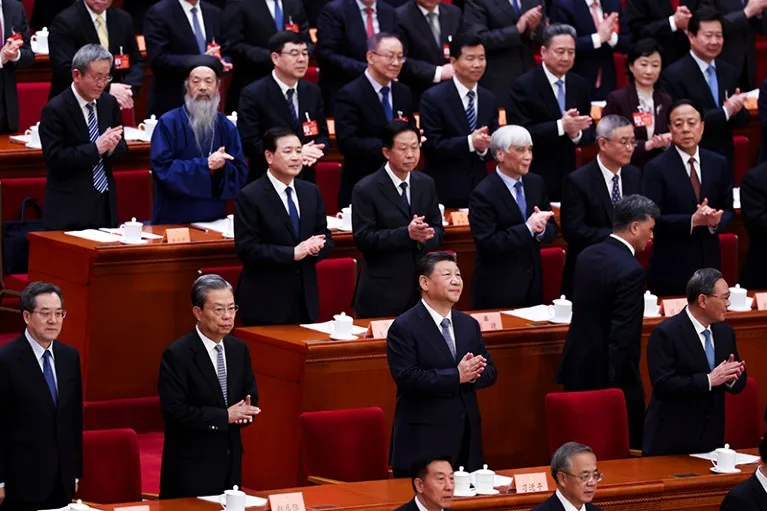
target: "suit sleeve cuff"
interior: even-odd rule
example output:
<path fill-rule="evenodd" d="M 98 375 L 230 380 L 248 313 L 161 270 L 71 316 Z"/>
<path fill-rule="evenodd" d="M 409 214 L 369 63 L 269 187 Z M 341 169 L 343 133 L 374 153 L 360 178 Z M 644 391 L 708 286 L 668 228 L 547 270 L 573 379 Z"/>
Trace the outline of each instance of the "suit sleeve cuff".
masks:
<path fill-rule="evenodd" d="M 732 389 L 732 388 L 737 381 L 737 380 L 730 382 L 725 384 L 726 387 L 730 389 Z"/>
<path fill-rule="evenodd" d="M 442 66 L 437 66 L 435 70 L 435 71 L 433 79 L 433 83 L 438 83 L 441 81 L 442 77 Z"/>
<path fill-rule="evenodd" d="M 611 47 L 615 47 L 617 45 L 618 41 L 618 34 L 614 32 L 613 32 L 608 42 L 608 43 Z"/>
<path fill-rule="evenodd" d="M 557 124 L 557 128 L 558 136 L 563 136 L 565 133 L 562 119 L 558 119 L 556 122 Z"/>
<path fill-rule="evenodd" d="M 21 56 L 21 52 L 19 48 L 19 52 L 18 50 L 16 56 L 12 61 L 14 62 L 18 62 L 19 61 Z"/>
<path fill-rule="evenodd" d="M 470 135 L 467 137 L 468 141 L 469 152 L 475 152 L 475 148 L 474 148 L 471 135 Z"/>
<path fill-rule="evenodd" d="M 578 144 L 580 141 L 583 135 L 583 131 L 579 131 L 577 135 L 574 137 L 570 137 L 572 141 L 574 144 Z"/>
<path fill-rule="evenodd" d="M 668 18 L 670 28 L 672 32 L 676 32 L 678 29 L 678 28 L 674 20 L 674 16 L 673 15 Z"/>
<path fill-rule="evenodd" d="M 602 43 L 600 37 L 598 33 L 595 33 L 591 35 L 594 49 L 598 49 L 601 47 Z"/>

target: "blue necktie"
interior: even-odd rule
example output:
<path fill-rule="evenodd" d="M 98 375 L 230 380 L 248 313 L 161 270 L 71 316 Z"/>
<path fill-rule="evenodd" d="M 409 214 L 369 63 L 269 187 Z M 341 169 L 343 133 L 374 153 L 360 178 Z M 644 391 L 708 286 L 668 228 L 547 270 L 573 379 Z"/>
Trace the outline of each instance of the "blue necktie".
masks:
<path fill-rule="evenodd" d="M 710 65 L 706 71 L 708 84 L 715 103 L 719 107 L 719 101 L 718 80 L 714 66 Z"/>
<path fill-rule="evenodd" d="M 223 355 L 223 348 L 221 344 L 216 344 L 215 349 L 217 352 L 217 375 L 220 385 L 224 399 L 225 403 L 228 404 L 228 395 L 227 378 Z"/>
<path fill-rule="evenodd" d="M 298 130 L 299 121 L 295 107 L 294 100 L 295 89 L 291 88 L 286 91 L 286 97 L 289 111 L 291 118 L 291 124 L 294 130 Z"/>
<path fill-rule="evenodd" d="M 708 329 L 704 329 L 703 333 L 705 340 L 705 350 L 707 361 L 708 361 L 709 369 L 713 371 L 715 363 L 715 357 L 714 348 L 711 337 L 711 331 Z"/>
<path fill-rule="evenodd" d="M 469 126 L 470 133 L 476 130 L 476 117 L 474 97 L 475 97 L 475 92 L 471 89 L 467 94 L 468 100 L 468 104 L 466 110 L 466 114 Z"/>
<path fill-rule="evenodd" d="M 104 167 L 103 158 L 100 156 L 98 161 L 92 170 L 93 184 L 97 192 L 102 193 L 108 188 L 108 182 Z M 87 103 L 88 115 L 88 122 L 89 138 L 91 143 L 95 143 L 99 136 L 99 130 L 95 115 L 93 103 Z"/>
<path fill-rule="evenodd" d="M 383 87 L 380 89 L 381 99 L 381 104 L 387 120 L 389 122 L 391 122 L 393 118 L 393 114 L 391 106 L 389 102 L 389 94 L 390 90 L 389 87 Z"/>
<path fill-rule="evenodd" d="M 514 184 L 515 194 L 516 201 L 521 211 L 523 219 L 527 219 L 527 207 L 526 200 L 524 194 L 523 184 L 521 179 Z"/>
<path fill-rule="evenodd" d="M 406 211 L 410 212 L 410 204 L 408 200 L 407 193 L 406 194 L 408 185 L 406 182 L 403 182 L 399 185 L 401 189 L 401 198 Z"/>
<path fill-rule="evenodd" d="M 617 174 L 613 176 L 612 181 L 611 201 L 613 205 L 614 205 L 621 200 L 621 197 L 619 185 L 619 181 L 620 177 Z"/>
<path fill-rule="evenodd" d="M 282 8 L 280 7 L 279 0 L 274 0 L 274 16 L 276 28 L 278 32 L 283 31 L 285 27 L 284 26 L 284 21 Z"/>
<path fill-rule="evenodd" d="M 287 187 L 285 191 L 287 195 L 288 208 L 292 226 L 296 237 L 300 236 L 299 235 L 299 215 L 295 204 L 292 198 L 293 191 L 291 187 Z"/>
<path fill-rule="evenodd" d="M 521 13 L 521 9 L 519 4 L 519 0 L 511 0 L 511 5 L 514 12 L 517 20 L 520 18 Z"/>
<path fill-rule="evenodd" d="M 451 353 L 455 360 L 456 354 L 456 347 L 453 339 L 449 330 L 450 322 L 449 318 L 445 318 L 440 322 L 441 328 L 441 332 L 445 341 L 448 346 Z"/>
<path fill-rule="evenodd" d="M 556 81 L 557 89 L 557 100 L 561 113 L 565 113 L 565 98 L 564 81 L 560 79 Z"/>
<path fill-rule="evenodd" d="M 198 9 L 197 7 L 193 7 L 191 10 L 194 35 L 197 42 L 200 53 L 203 54 L 206 52 L 206 41 L 201 28 L 197 15 Z"/>
<path fill-rule="evenodd" d="M 58 398 L 56 385 L 54 376 L 50 360 L 51 356 L 51 352 L 49 350 L 45 350 L 43 356 L 43 374 L 51 395 L 54 406 L 57 406 L 57 402 Z"/>

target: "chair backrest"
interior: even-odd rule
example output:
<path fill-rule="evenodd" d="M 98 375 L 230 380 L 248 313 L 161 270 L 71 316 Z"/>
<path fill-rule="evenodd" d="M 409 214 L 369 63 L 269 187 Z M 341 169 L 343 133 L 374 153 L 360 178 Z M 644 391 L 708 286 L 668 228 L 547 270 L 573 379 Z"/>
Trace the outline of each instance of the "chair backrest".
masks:
<path fill-rule="evenodd" d="M 235 266 L 207 267 L 197 270 L 200 275 L 216 274 L 220 276 L 232 285 L 232 287 L 236 289 L 242 270 L 242 265 Z"/>
<path fill-rule="evenodd" d="M 629 453 L 629 440 L 627 410 L 623 393 L 619 388 L 594 391 L 554 393 L 547 394 L 545 401 L 549 451 L 552 456 L 560 446 L 569 441 L 576 441 L 590 446 L 599 461 L 627 458 Z"/>
<path fill-rule="evenodd" d="M 734 186 L 739 187 L 743 178 L 749 169 L 749 140 L 747 136 L 737 135 L 733 137 L 734 152 L 733 165 L 734 172 L 733 179 Z"/>
<path fill-rule="evenodd" d="M 314 84 L 318 84 L 320 69 L 316 66 L 308 66 L 306 74 L 305 73 L 304 79 Z"/>
<path fill-rule="evenodd" d="M 158 396 L 149 396 L 151 397 L 128 398 L 88 402 L 83 403 L 84 422 L 83 426 L 84 430 L 102 430 L 128 428 L 138 433 L 157 432 L 164 430 L 164 421 Z"/>
<path fill-rule="evenodd" d="M 115 429 L 111 430 L 83 431 L 83 474 L 79 484 L 78 499 L 99 504 L 110 504 L 124 502 L 135 502 L 141 500 L 141 472 L 139 448 L 136 431 L 128 429 Z"/>
<path fill-rule="evenodd" d="M 346 482 L 386 479 L 388 475 L 388 448 L 384 415 L 382 409 L 375 407 L 311 412 L 305 412 L 300 415 L 301 433 L 301 449 L 303 460 L 304 477 L 309 475 L 334 479 Z"/>
<path fill-rule="evenodd" d="M 730 233 L 723 233 L 719 235 L 720 248 L 721 266 L 721 271 L 724 278 L 729 284 L 738 282 L 738 235 Z"/>
<path fill-rule="evenodd" d="M 325 207 L 327 215 L 334 215 L 339 212 L 338 199 L 338 195 L 340 187 L 341 164 L 337 162 L 318 162 L 315 166 L 315 175 L 316 183 L 320 190 Z"/>
<path fill-rule="evenodd" d="M 46 178 L 42 177 L 35 177 L 31 178 L 16 178 L 0 179 L 0 216 L 1 221 L 17 220 L 20 206 L 25 198 L 29 197 L 34 198 L 44 209 L 45 188 Z M 36 212 L 29 208 L 26 219 L 33 219 L 37 218 Z"/>
<path fill-rule="evenodd" d="M 122 109 L 121 114 L 123 126 L 129 126 L 134 127 L 136 126 L 135 117 L 135 112 L 133 108 L 129 109 Z"/>
<path fill-rule="evenodd" d="M 759 445 L 762 431 L 761 424 L 761 417 L 758 398 L 758 386 L 756 380 L 752 377 L 748 377 L 746 386 L 742 392 L 738 394 L 726 393 L 725 400 L 725 442 L 729 443 L 731 448 L 736 449 L 752 448 Z"/>
<path fill-rule="evenodd" d="M 114 175 L 117 193 L 118 211 L 118 221 L 121 223 L 128 221 L 135 217 L 138 221 L 151 220 L 152 216 L 152 179 L 150 170 L 127 170 L 123 171 L 115 171 Z"/>
<path fill-rule="evenodd" d="M 626 55 L 618 52 L 613 52 L 613 58 L 616 75 L 616 88 L 620 88 L 625 87 L 628 83 L 628 78 L 626 72 Z"/>
<path fill-rule="evenodd" d="M 353 314 L 352 305 L 355 291 L 357 276 L 357 261 L 352 258 L 335 258 L 322 260 L 316 265 L 319 295 L 319 316 L 318 321 L 326 321 L 342 311 L 349 315 Z"/>
<path fill-rule="evenodd" d="M 561 286 L 566 255 L 565 250 L 560 247 L 549 247 L 541 249 L 543 290 L 542 295 L 543 303 L 549 303 L 560 296 Z"/>
<path fill-rule="evenodd" d="M 40 121 L 42 108 L 47 104 L 50 90 L 50 82 L 19 82 L 17 85 L 17 90 L 19 109 L 19 131 L 23 132 Z"/>

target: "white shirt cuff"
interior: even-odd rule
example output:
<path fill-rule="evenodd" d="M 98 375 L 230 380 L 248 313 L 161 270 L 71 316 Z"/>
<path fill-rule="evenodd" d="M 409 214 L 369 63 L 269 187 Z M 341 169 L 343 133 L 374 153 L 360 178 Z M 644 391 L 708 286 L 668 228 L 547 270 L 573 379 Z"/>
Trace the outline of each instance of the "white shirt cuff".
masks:
<path fill-rule="evenodd" d="M 469 151 L 471 152 L 475 152 L 475 148 L 474 148 L 471 135 L 467 136 L 468 142 Z"/>
<path fill-rule="evenodd" d="M 712 389 L 711 383 L 711 379 L 710 374 L 707 375 L 708 385 L 708 390 L 711 391 Z"/>
<path fill-rule="evenodd" d="M 575 137 L 570 137 L 573 143 L 578 144 L 581 139 L 583 134 L 582 131 L 579 131 Z"/>
<path fill-rule="evenodd" d="M 19 52 L 18 50 L 16 56 L 13 60 L 13 62 L 18 62 L 20 59 L 21 54 L 19 49 Z"/>
<path fill-rule="evenodd" d="M 674 16 L 673 15 L 668 18 L 671 31 L 675 33 L 678 29 L 674 20 Z"/>
<path fill-rule="evenodd" d="M 558 136 L 563 136 L 565 133 L 562 119 L 559 119 L 555 122 L 557 122 L 557 126 Z"/>
<path fill-rule="evenodd" d="M 726 108 L 722 107 L 722 109 L 723 109 L 726 121 L 729 121 L 730 116 L 728 110 Z"/>
<path fill-rule="evenodd" d="M 535 237 L 536 235 L 533 231 L 529 224 L 525 223 L 525 224 L 529 231 L 532 237 Z"/>
<path fill-rule="evenodd" d="M 615 47 L 617 45 L 618 41 L 618 34 L 614 32 L 613 32 L 608 42 L 608 43 L 611 47 Z"/>
<path fill-rule="evenodd" d="M 478 155 L 483 157 L 487 154 L 488 150 L 489 149 L 486 149 L 481 152 L 476 153 L 478 154 Z"/>
<path fill-rule="evenodd" d="M 594 48 L 594 49 L 598 49 L 601 47 L 602 43 L 600 37 L 598 33 L 595 33 L 591 35 Z"/>
<path fill-rule="evenodd" d="M 441 81 L 442 75 L 442 66 L 437 66 L 435 70 L 435 73 L 433 79 L 433 83 L 438 83 Z"/>

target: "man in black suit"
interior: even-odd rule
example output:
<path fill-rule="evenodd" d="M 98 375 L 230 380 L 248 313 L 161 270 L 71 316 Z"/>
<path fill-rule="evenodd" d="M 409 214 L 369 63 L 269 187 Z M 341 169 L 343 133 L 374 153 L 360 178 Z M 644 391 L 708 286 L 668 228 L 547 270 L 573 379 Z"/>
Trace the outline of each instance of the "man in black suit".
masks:
<path fill-rule="evenodd" d="M 244 152 L 249 160 L 250 171 L 248 180 L 252 181 L 263 176 L 267 168 L 263 147 L 263 134 L 272 127 L 290 128 L 297 133 L 303 145 L 302 152 L 304 168 L 299 177 L 314 182 L 314 163 L 323 157 L 325 149 L 329 148 L 330 143 L 327 124 L 320 90 L 318 86 L 303 79 L 309 63 L 309 49 L 301 35 L 290 31 L 282 31 L 271 37 L 269 43 L 274 69 L 271 74 L 245 87 L 241 93 L 237 126 L 241 139 Z"/>
<path fill-rule="evenodd" d="M 618 388 L 623 391 L 628 411 L 630 444 L 632 448 L 641 449 L 645 407 L 644 391 L 640 373 L 641 340 L 644 305 L 643 297 L 645 278 L 644 270 L 634 255 L 644 250 L 652 238 L 655 219 L 660 216 L 660 211 L 652 201 L 640 195 L 628 195 L 615 204 L 612 234 L 603 241 L 587 248 L 579 256 L 575 273 L 575 288 L 573 297 L 573 314 L 556 379 L 568 391 L 579 391 Z"/>
<path fill-rule="evenodd" d="M 652 395 L 646 417 L 642 454 L 649 456 L 702 453 L 711 451 L 724 445 L 725 392 L 736 394 L 744 389 L 747 377 L 745 363 L 739 359 L 734 330 L 724 322 L 730 295 L 728 285 L 718 270 L 711 268 L 702 268 L 694 273 L 687 285 L 687 306 L 683 311 L 659 324 L 652 332 L 647 348 L 648 369 L 652 385 Z"/>
<path fill-rule="evenodd" d="M 353 186 L 361 179 L 374 172 L 384 164 L 382 137 L 392 120 L 402 120 L 416 126 L 412 108 L 412 96 L 409 88 L 397 80 L 405 59 L 402 45 L 396 35 L 381 32 L 369 40 L 367 53 L 368 67 L 362 74 L 340 90 L 336 98 L 335 111 L 335 130 L 338 146 L 344 158 L 339 195 L 339 208 L 350 204 Z"/>
<path fill-rule="evenodd" d="M 85 0 L 75 3 L 60 13 L 55 19 L 50 29 L 49 42 L 52 77 L 49 97 L 53 98 L 67 88 L 72 83 L 72 57 L 85 44 L 99 44 L 116 56 L 111 73 L 113 79 L 107 91 L 116 98 L 121 109 L 132 109 L 134 105 L 133 98 L 137 97 L 144 80 L 144 61 L 138 48 L 136 36 L 130 15 L 122 9 L 111 7 L 111 2 L 102 0 Z"/>
<path fill-rule="evenodd" d="M 397 19 L 395 9 L 385 2 L 376 0 L 332 0 L 323 8 L 317 24 L 317 32 L 318 44 L 316 50 L 316 56 L 321 70 L 319 80 L 319 85 L 322 91 L 327 116 L 333 116 L 335 111 L 335 98 L 340 89 L 363 74 L 367 67 L 368 40 L 374 35 L 381 33 L 395 33 L 397 29 Z"/>
<path fill-rule="evenodd" d="M 355 310 L 359 318 L 398 316 L 418 302 L 416 283 L 416 264 L 423 254 L 440 246 L 444 233 L 434 182 L 428 175 L 414 171 L 420 158 L 420 133 L 411 125 L 402 121 L 393 121 L 383 136 L 383 153 L 387 161 L 383 168 L 364 178 L 355 185 L 352 195 L 352 223 L 357 249 L 364 255 L 355 298 Z"/>
<path fill-rule="evenodd" d="M 14 133 L 20 130 L 24 131 L 28 126 L 19 127 L 19 108 L 16 73 L 17 69 L 31 66 L 34 62 L 34 55 L 30 47 L 29 32 L 26 15 L 22 3 L 16 0 L 7 0 L 1 4 L 3 22 L 0 30 L 4 41 L 0 53 L 0 121 L 0 133 Z"/>
<path fill-rule="evenodd" d="M 389 367 L 397 388 L 396 403 L 391 444 L 391 463 L 395 477 L 407 477 L 414 460 L 420 453 L 447 452 L 455 467 L 462 466 L 471 471 L 481 468 L 483 461 L 481 422 L 476 391 L 494 385 L 496 378 L 496 369 L 483 341 L 479 325 L 475 319 L 453 308 L 460 298 L 464 286 L 454 254 L 443 252 L 430 252 L 419 261 L 418 270 L 421 301 L 394 321 L 388 330 L 387 341 L 387 355 Z"/>
<path fill-rule="evenodd" d="M 128 152 L 123 135 L 122 119 L 117 99 L 103 91 L 108 83 L 113 60 L 112 55 L 100 45 L 90 44 L 79 49 L 72 59 L 73 84 L 51 100 L 43 109 L 39 131 L 43 154 L 47 163 L 45 208 L 43 219 L 45 227 L 52 230 L 74 230 L 117 226 L 117 199 L 111 163 Z"/>
<path fill-rule="evenodd" d="M 403 66 L 401 80 L 409 86 L 413 94 L 413 108 L 417 111 L 422 93 L 433 85 L 452 78 L 454 74 L 449 52 L 450 41 L 459 34 L 462 14 L 460 9 L 454 5 L 444 3 L 440 0 L 412 0 L 397 9 L 398 24 L 398 33 L 403 45 L 407 59 Z"/>
<path fill-rule="evenodd" d="M 484 45 L 476 34 L 465 33 L 454 37 L 450 45 L 450 63 L 455 72 L 453 79 L 432 87 L 421 97 L 420 120 L 426 139 L 424 143 L 424 153 L 426 160 L 424 171 L 435 180 L 439 199 L 446 207 L 467 207 L 470 193 L 487 176 L 486 161 L 492 158 L 490 148 L 490 136 L 498 127 L 498 103 L 496 97 L 489 90 L 477 85 L 486 68 Z"/>
<path fill-rule="evenodd" d="M 689 50 L 689 43 L 685 33 L 693 12 L 701 0 L 627 0 L 626 9 L 627 23 L 634 43 L 648 37 L 654 39 L 660 44 L 662 51 L 662 63 L 664 67 L 669 65 L 686 55 Z"/>
<path fill-rule="evenodd" d="M 27 511 L 67 506 L 76 492 L 79 479 L 82 475 L 82 441 L 83 419 L 82 386 L 79 354 L 76 349 L 57 341 L 66 313 L 59 288 L 47 282 L 32 282 L 21 293 L 20 305 L 27 330 L 16 339 L 0 348 L 0 486 L 0 509 L 11 511 Z"/>
<path fill-rule="evenodd" d="M 241 428 L 250 424 L 261 411 L 257 406 L 259 397 L 248 348 L 244 342 L 230 335 L 238 308 L 235 303 L 231 284 L 217 275 L 202 275 L 194 283 L 192 289 L 192 310 L 197 322 L 194 330 L 171 344 L 163 353 L 159 372 L 158 391 L 165 423 L 164 442 L 160 480 L 160 499 L 168 499 L 220 494 L 236 485 L 242 485 L 241 467 L 242 457 Z"/>
<path fill-rule="evenodd" d="M 571 26 L 554 24 L 544 29 L 543 44 L 541 51 L 543 62 L 541 66 L 530 71 L 514 81 L 506 110 L 508 123 L 520 125 L 528 129 L 533 137 L 535 156 L 531 170 L 544 178 L 550 199 L 559 201 L 563 177 L 576 169 L 576 146 L 589 146 L 594 140 L 594 130 L 590 113 L 590 87 L 584 79 L 570 71 L 574 63 L 576 32 Z"/>
<path fill-rule="evenodd" d="M 767 163 L 762 163 L 748 171 L 742 180 L 740 190 L 741 212 L 748 237 L 749 248 L 739 281 L 742 286 L 748 289 L 767 289 L 767 268 L 764 263 L 767 259 Z"/>
<path fill-rule="evenodd" d="M 551 497 L 536 507 L 531 511 L 567 511 L 571 510 L 586 511 L 601 511 L 591 503 L 595 495 L 597 485 L 604 475 L 598 471 L 596 457 L 591 448 L 585 445 L 575 442 L 568 442 L 563 445 L 555 452 L 551 462 L 551 472 L 556 484 L 557 490 Z"/>
<path fill-rule="evenodd" d="M 529 172 L 532 159 L 532 140 L 528 131 L 521 127 L 507 125 L 496 131 L 491 138 L 491 150 L 498 163 L 496 170 L 487 176 L 473 191 L 469 200 L 470 226 L 476 249 L 472 304 L 472 309 L 514 308 L 541 304 L 543 283 L 541 268 L 540 244 L 553 242 L 558 232 L 543 179 Z"/>
<path fill-rule="evenodd" d="M 573 291 L 573 277 L 579 254 L 586 248 L 602 241 L 612 233 L 614 205 L 625 196 L 639 193 L 641 189 L 641 172 L 630 164 L 635 143 L 634 130 L 630 122 L 622 116 L 608 115 L 600 119 L 596 129 L 596 134 L 599 151 L 594 160 L 564 178 L 560 216 L 563 237 L 567 243 L 567 254 L 563 276 L 562 293 L 571 298 Z"/>
<path fill-rule="evenodd" d="M 754 473 L 751 477 L 735 486 L 725 497 L 720 506 L 720 511 L 762 511 L 767 508 L 767 435 L 762 437 L 759 447 L 759 455 L 761 459 L 761 464 L 756 469 Z"/>
<path fill-rule="evenodd" d="M 220 64 L 225 72 L 232 70 L 232 64 L 224 60 L 221 55 L 221 11 L 215 5 L 199 0 L 161 0 L 149 9 L 145 17 L 144 30 L 147 56 L 152 72 L 148 102 L 148 113 L 158 117 L 170 110 L 180 107 L 184 104 L 184 82 L 191 68 L 201 65 L 212 67 Z"/>
<path fill-rule="evenodd" d="M 330 232 L 327 228 L 325 207 L 319 189 L 312 183 L 295 179 L 302 169 L 302 143 L 290 129 L 275 127 L 266 132 L 263 141 L 266 161 L 270 167 L 264 176 L 244 187 L 237 198 L 234 220 L 235 247 L 243 268 L 237 290 L 239 302 L 242 306 L 242 321 L 245 326 L 272 324 L 297 324 L 315 321 L 319 313 L 319 299 L 315 264 L 332 252 L 333 244 Z"/>
<path fill-rule="evenodd" d="M 722 28 L 724 24 L 722 16 L 711 8 L 704 6 L 694 13 L 689 24 L 688 37 L 691 49 L 690 53 L 665 69 L 661 76 L 660 87 L 671 95 L 673 100 L 686 99 L 694 101 L 703 112 L 706 128 L 700 147 L 719 153 L 727 159 L 730 174 L 732 174 L 732 163 L 734 159 L 733 128 L 743 128 L 748 124 L 750 117 L 748 110 L 744 108 L 745 92 L 741 93 L 739 87 L 739 77 L 735 69 L 724 59 L 719 57 L 722 47 Z"/>
<path fill-rule="evenodd" d="M 522 75 L 535 66 L 533 55 L 533 45 L 539 43 L 541 34 L 546 25 L 543 0 L 467 0 L 464 12 L 464 24 L 467 30 L 479 36 L 487 52 L 487 71 L 481 80 L 481 85 L 491 91 L 501 101 L 506 100 L 513 80 Z"/>
<path fill-rule="evenodd" d="M 703 267 L 720 268 L 719 233 L 725 229 L 733 217 L 733 201 L 727 162 L 719 155 L 698 146 L 704 129 L 700 111 L 689 101 L 683 100 L 675 103 L 669 111 L 669 124 L 674 146 L 645 165 L 642 184 L 643 194 L 655 202 L 661 210 L 661 217 L 657 220 L 654 244 L 647 276 L 649 290 L 660 296 L 683 295 L 689 279 L 696 270 Z"/>
<path fill-rule="evenodd" d="M 224 9 L 222 32 L 225 54 L 231 57 L 234 65 L 234 72 L 228 91 L 226 106 L 227 111 L 239 110 L 239 98 L 241 90 L 249 84 L 269 75 L 272 69 L 273 59 L 273 51 L 270 42 L 271 37 L 283 31 L 290 31 L 300 35 L 301 39 L 308 47 L 308 52 L 313 49 L 309 33 L 309 25 L 301 0 L 274 0 L 266 1 L 228 0 Z"/>
<path fill-rule="evenodd" d="M 453 499 L 453 495 L 455 487 L 453 476 L 454 471 L 449 457 L 436 457 L 432 454 L 422 456 L 414 462 L 411 468 L 411 484 L 416 494 L 413 499 L 396 509 L 395 511 L 422 511 L 443 510 L 448 511 Z"/>

